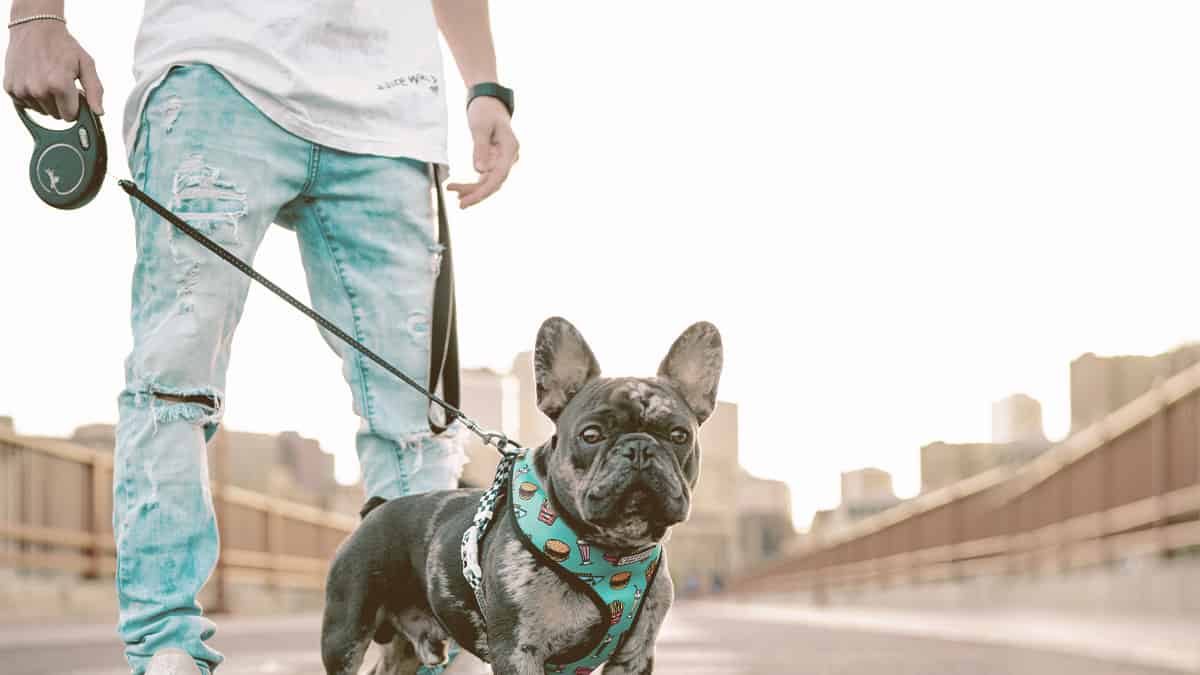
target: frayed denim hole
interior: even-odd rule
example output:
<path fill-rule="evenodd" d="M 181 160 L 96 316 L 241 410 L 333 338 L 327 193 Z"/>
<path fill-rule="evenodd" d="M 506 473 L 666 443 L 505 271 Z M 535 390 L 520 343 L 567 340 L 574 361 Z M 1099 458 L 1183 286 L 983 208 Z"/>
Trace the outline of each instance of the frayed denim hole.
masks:
<path fill-rule="evenodd" d="M 238 225 L 247 212 L 247 195 L 231 181 L 223 177 L 221 169 L 206 164 L 203 153 L 192 153 L 181 162 L 172 179 L 171 210 L 203 235 L 220 244 L 234 246 L 238 244 Z M 212 254 L 177 228 L 171 227 L 168 245 L 172 260 L 176 263 L 175 279 L 177 285 L 176 294 L 181 314 L 191 312 L 194 308 L 192 296 L 201 278 L 201 261 Z M 167 101 L 165 114 L 171 112 L 171 103 L 179 100 L 173 97 Z"/>

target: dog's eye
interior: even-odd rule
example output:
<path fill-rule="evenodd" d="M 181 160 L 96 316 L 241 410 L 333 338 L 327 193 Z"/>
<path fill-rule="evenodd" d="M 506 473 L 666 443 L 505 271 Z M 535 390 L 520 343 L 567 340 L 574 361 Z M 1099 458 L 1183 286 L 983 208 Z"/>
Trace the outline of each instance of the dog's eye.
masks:
<path fill-rule="evenodd" d="M 598 426 L 594 425 L 590 425 L 582 430 L 578 436 L 585 442 L 591 444 L 597 443 L 604 440 L 604 435 Z"/>
<path fill-rule="evenodd" d="M 680 427 L 675 427 L 670 433 L 670 439 L 673 443 L 680 444 L 686 443 L 689 439 L 690 435 L 688 431 Z"/>

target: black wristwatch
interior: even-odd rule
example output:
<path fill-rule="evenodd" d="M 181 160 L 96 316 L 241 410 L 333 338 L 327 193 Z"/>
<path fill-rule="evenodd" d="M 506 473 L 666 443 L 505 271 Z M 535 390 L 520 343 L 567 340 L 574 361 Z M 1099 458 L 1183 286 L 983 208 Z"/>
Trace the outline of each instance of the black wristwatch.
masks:
<path fill-rule="evenodd" d="M 468 92 L 468 96 L 467 107 L 476 98 L 482 96 L 492 97 L 498 99 L 505 107 L 508 111 L 511 118 L 513 114 L 515 105 L 513 90 L 493 82 L 485 82 L 473 85 Z"/>

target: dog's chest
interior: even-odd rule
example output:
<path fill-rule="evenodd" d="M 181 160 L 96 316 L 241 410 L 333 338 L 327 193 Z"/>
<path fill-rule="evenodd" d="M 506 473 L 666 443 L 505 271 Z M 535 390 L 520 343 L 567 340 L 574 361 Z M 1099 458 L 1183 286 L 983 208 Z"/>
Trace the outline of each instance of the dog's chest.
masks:
<path fill-rule="evenodd" d="M 544 654 L 546 658 L 565 652 L 583 643 L 592 641 L 602 620 L 600 612 L 590 597 L 566 581 L 553 570 L 546 567 L 518 541 L 505 542 L 503 558 L 495 568 L 495 582 L 499 584 L 506 598 L 519 608 L 515 623 L 518 645 L 536 645 L 546 650 Z"/>

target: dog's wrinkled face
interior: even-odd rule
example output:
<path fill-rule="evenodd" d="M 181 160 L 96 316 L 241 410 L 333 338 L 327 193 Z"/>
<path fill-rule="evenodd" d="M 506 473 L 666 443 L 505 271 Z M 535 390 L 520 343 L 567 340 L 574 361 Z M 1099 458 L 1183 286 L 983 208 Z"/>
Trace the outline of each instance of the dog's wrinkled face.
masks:
<path fill-rule="evenodd" d="M 720 337 L 715 327 L 703 322 L 692 325 L 676 340 L 654 378 L 602 378 L 595 357 L 575 327 L 559 317 L 544 322 L 538 336 L 535 365 L 539 407 L 556 423 L 556 436 L 537 457 L 550 494 L 563 514 L 580 526 L 580 533 L 597 545 L 620 549 L 637 549 L 661 539 L 669 527 L 688 518 L 691 495 L 700 471 L 699 427 L 713 412 L 723 356 Z"/>

